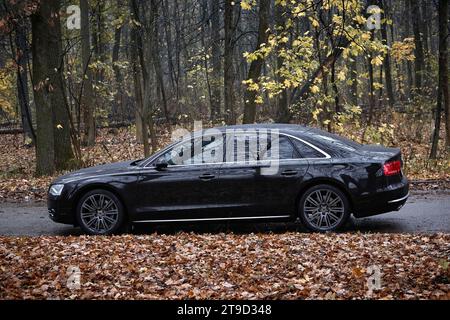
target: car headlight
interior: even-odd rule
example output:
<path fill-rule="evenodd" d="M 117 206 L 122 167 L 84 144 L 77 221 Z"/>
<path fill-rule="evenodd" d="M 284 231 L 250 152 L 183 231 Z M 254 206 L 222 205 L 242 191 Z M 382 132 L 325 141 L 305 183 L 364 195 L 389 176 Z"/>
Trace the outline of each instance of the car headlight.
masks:
<path fill-rule="evenodd" d="M 62 194 L 61 193 L 64 187 L 64 184 L 54 184 L 53 186 L 52 184 L 49 190 L 49 193 L 54 196 L 58 196 Z"/>

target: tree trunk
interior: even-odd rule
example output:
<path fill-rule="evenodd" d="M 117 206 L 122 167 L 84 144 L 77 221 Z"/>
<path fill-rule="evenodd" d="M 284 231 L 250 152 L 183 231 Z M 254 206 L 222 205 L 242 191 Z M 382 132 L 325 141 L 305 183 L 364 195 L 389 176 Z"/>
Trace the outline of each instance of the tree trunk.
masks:
<path fill-rule="evenodd" d="M 433 136 L 432 145 L 430 153 L 430 158 L 435 159 L 437 158 L 439 136 L 441 117 L 441 111 L 444 103 L 444 108 L 446 123 L 446 140 L 447 148 L 450 144 L 450 121 L 449 117 L 450 113 L 449 106 L 448 60 L 447 55 L 448 19 L 448 12 L 449 0 L 440 0 L 438 10 L 439 20 L 438 24 L 439 28 L 439 60 L 437 104 L 435 114 L 435 126 Z"/>
<path fill-rule="evenodd" d="M 391 53 L 387 52 L 384 58 L 383 63 L 384 73 L 385 75 L 386 89 L 388 100 L 388 104 L 392 107 L 395 103 L 393 90 L 391 70 L 390 54 Z M 388 45 L 387 32 L 387 30 L 386 23 L 382 23 L 381 28 L 381 33 L 382 39 L 385 45 Z M 386 18 L 386 13 L 385 15 L 386 10 L 382 0 L 378 0 L 378 4 L 381 9 L 384 10 L 383 17 L 384 18 Z"/>
<path fill-rule="evenodd" d="M 234 107 L 234 94 L 233 85 L 234 79 L 233 56 L 233 7 L 232 0 L 225 0 L 224 21 L 224 67 L 224 104 L 226 119 L 227 124 L 236 124 L 236 117 Z"/>
<path fill-rule="evenodd" d="M 89 6 L 87 0 L 80 0 L 81 20 L 81 44 L 82 50 L 81 50 L 83 70 L 83 93 L 82 97 L 81 108 L 83 111 L 84 129 L 83 144 L 86 145 L 91 146 L 95 144 L 95 122 L 94 118 L 95 102 L 93 90 L 93 81 L 92 72 L 89 66 L 91 59 L 90 31 L 89 28 Z"/>
<path fill-rule="evenodd" d="M 61 29 L 59 17 L 60 1 L 43 1 L 35 13 L 31 16 L 32 28 L 33 83 L 34 95 L 37 113 L 36 175 L 52 175 L 55 169 L 65 169 L 69 167 L 73 158 L 70 137 L 68 113 L 62 86 L 62 60 Z"/>
<path fill-rule="evenodd" d="M 277 121 L 281 123 L 287 123 L 290 121 L 291 115 L 289 111 L 288 100 L 288 96 L 287 89 L 284 87 L 278 97 L 278 102 Z M 283 26 L 285 22 L 283 15 L 282 15 L 284 11 L 283 8 L 280 4 L 275 4 L 275 22 L 277 26 Z M 276 63 L 278 71 L 283 67 L 284 62 L 284 58 L 278 54 Z M 279 83 L 283 83 L 285 77 L 279 76 Z M 282 44 L 280 45 L 283 47 L 286 45 Z"/>
<path fill-rule="evenodd" d="M 133 79 L 134 90 L 135 104 L 135 111 L 136 133 L 136 138 L 139 143 L 143 143 L 143 121 L 142 117 L 143 113 L 142 89 L 140 68 L 138 67 L 139 61 L 139 57 L 138 53 L 137 42 L 138 32 L 135 26 L 132 26 L 130 33 L 131 33 L 130 38 L 130 55 L 132 67 Z"/>
<path fill-rule="evenodd" d="M 338 88 L 336 82 L 335 69 L 336 61 L 333 61 L 332 65 L 331 63 L 331 78 L 332 86 L 334 94 L 335 110 L 336 113 L 342 112 L 341 111 L 339 99 L 339 95 Z M 332 120 L 332 119 L 333 118 L 329 119 Z"/>
<path fill-rule="evenodd" d="M 138 30 L 134 25 L 132 30 L 134 38 L 134 42 L 137 51 L 142 74 L 143 78 L 143 86 L 144 88 L 142 96 L 141 119 L 142 136 L 142 140 L 144 148 L 144 157 L 148 157 L 150 154 L 150 150 L 148 140 L 148 119 L 149 113 L 148 111 L 150 91 L 150 86 L 149 82 L 150 80 L 148 72 L 148 64 L 145 60 L 143 44 L 142 37 L 142 30 Z M 136 0 L 130 0 L 130 4 L 132 12 L 134 19 L 138 21 L 142 25 L 139 14 L 139 8 L 138 4 Z"/>
<path fill-rule="evenodd" d="M 159 48 L 158 15 L 158 4 L 155 0 L 151 0 L 151 14 L 150 23 L 151 33 L 150 37 L 151 41 L 151 51 L 152 57 L 151 59 L 153 63 L 155 72 L 161 95 L 162 101 L 163 111 L 168 125 L 170 126 L 171 122 L 169 114 L 165 87 L 161 65 L 159 53 Z"/>
<path fill-rule="evenodd" d="M 411 10 L 410 0 L 405 0 L 405 6 L 404 27 L 404 38 L 410 38 L 411 34 L 410 32 Z M 412 64 L 411 61 L 407 60 L 406 63 L 406 67 L 407 77 L 406 76 L 407 83 L 407 87 L 406 96 L 409 100 L 411 97 L 411 93 L 413 86 Z"/>
<path fill-rule="evenodd" d="M 36 175 L 52 175 L 55 169 L 54 158 L 54 142 L 52 105 L 50 99 L 50 83 L 46 80 L 48 73 L 48 61 L 47 46 L 49 42 L 49 35 L 48 31 L 50 16 L 52 13 L 51 2 L 47 2 L 42 4 L 36 12 L 31 16 L 32 32 L 32 49 L 33 69 L 32 67 L 34 97 L 36 108 L 36 121 L 37 125 L 36 148 Z"/>
<path fill-rule="evenodd" d="M 357 106 L 358 104 L 358 80 L 357 82 L 358 74 L 358 70 L 357 57 L 352 57 L 353 60 L 354 61 L 350 62 L 351 70 L 350 68 L 352 83 L 351 82 L 350 92 L 351 100 L 353 105 Z"/>
<path fill-rule="evenodd" d="M 120 46 L 121 41 L 122 27 L 117 27 L 114 32 L 114 43 L 112 53 L 112 64 L 114 72 L 116 85 L 116 92 L 114 100 L 112 106 L 112 117 L 115 121 L 119 121 L 119 111 L 122 115 L 122 121 L 123 117 L 124 109 L 123 111 L 124 89 L 123 91 L 124 85 L 122 82 L 122 76 L 120 68 L 117 64 L 119 60 Z"/>
<path fill-rule="evenodd" d="M 422 81 L 424 66 L 424 58 L 422 40 L 419 23 L 421 20 L 419 5 L 419 1 L 415 0 L 410 0 L 412 7 L 412 21 L 414 37 L 415 47 L 415 62 L 414 66 L 415 86 L 415 90 L 419 95 L 422 91 Z"/>
<path fill-rule="evenodd" d="M 27 144 L 35 144 L 36 140 L 36 136 L 32 124 L 32 117 L 29 102 L 28 77 L 28 51 L 29 51 L 27 43 L 25 26 L 19 22 L 16 26 L 15 40 L 16 50 L 16 54 L 15 58 L 17 63 L 17 93 L 20 110 L 22 126 L 24 131 L 24 142 Z"/>
<path fill-rule="evenodd" d="M 259 15 L 259 19 L 258 38 L 256 48 L 256 50 L 260 48 L 262 44 L 267 44 L 268 34 L 267 30 L 268 28 L 268 21 L 269 17 L 270 1 L 268 0 L 260 0 Z M 255 100 L 257 96 L 258 92 L 246 90 L 245 94 L 244 111 L 244 116 L 243 123 L 254 123 L 256 120 L 256 104 Z M 247 80 L 250 80 L 254 83 L 258 83 L 261 72 L 265 59 L 260 57 L 259 58 L 251 62 L 247 78 Z"/>
<path fill-rule="evenodd" d="M 49 35 L 49 44 L 47 48 L 49 77 L 52 88 L 51 99 L 54 123 L 54 132 L 55 168 L 58 170 L 65 170 L 74 167 L 74 154 L 72 149 L 70 131 L 71 130 L 69 116 L 70 111 L 66 100 L 63 75 L 64 65 L 64 59 L 62 49 L 62 39 L 60 19 L 59 18 L 60 4 L 59 0 L 54 1 L 50 1 L 52 9 L 53 15 L 50 16 L 53 21 L 49 25 L 48 31 Z M 48 54 L 49 51 L 53 54 Z"/>
<path fill-rule="evenodd" d="M 220 5 L 219 1 L 215 0 L 210 0 L 211 12 L 211 39 L 212 61 L 211 86 L 211 113 L 210 117 L 213 121 L 217 119 L 220 115 L 221 111 L 221 94 L 220 90 L 221 86 L 220 76 L 221 72 L 221 61 L 220 38 L 220 17 L 219 13 L 220 9 Z"/>
<path fill-rule="evenodd" d="M 372 55 L 369 55 L 368 60 L 367 58 L 368 65 L 369 83 L 368 81 L 369 94 L 368 98 L 369 104 L 368 116 L 366 125 L 365 125 L 363 130 L 361 140 L 363 144 L 365 142 L 365 138 L 367 127 L 368 127 L 373 124 L 372 123 L 373 116 L 375 104 L 374 85 L 374 75 L 373 66 L 371 62 L 372 60 Z M 372 33 L 372 38 L 373 36 L 373 31 Z"/>
<path fill-rule="evenodd" d="M 166 1 L 162 1 L 162 9 L 164 20 L 164 28 L 166 40 L 167 56 L 168 66 L 168 70 L 171 82 L 172 90 L 176 89 L 176 84 L 175 80 L 176 76 L 173 63 L 173 52 L 172 33 L 170 23 L 170 19 L 168 7 L 169 5 Z"/>

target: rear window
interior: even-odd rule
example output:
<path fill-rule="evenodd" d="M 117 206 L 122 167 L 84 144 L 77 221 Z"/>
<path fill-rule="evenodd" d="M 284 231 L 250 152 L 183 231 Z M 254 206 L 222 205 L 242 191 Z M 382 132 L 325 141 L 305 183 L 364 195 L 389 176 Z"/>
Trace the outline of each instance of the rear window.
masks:
<path fill-rule="evenodd" d="M 319 142 L 329 145 L 335 146 L 342 149 L 349 151 L 355 151 L 361 147 L 362 145 L 352 140 L 333 134 L 317 129 L 313 129 L 305 133 L 310 135 Z"/>

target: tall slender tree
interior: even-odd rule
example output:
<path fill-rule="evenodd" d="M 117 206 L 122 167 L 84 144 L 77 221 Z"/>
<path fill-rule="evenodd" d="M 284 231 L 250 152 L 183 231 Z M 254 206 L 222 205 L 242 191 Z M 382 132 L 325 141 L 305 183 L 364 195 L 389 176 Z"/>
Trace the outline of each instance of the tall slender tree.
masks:
<path fill-rule="evenodd" d="M 24 132 L 24 142 L 35 144 L 36 136 L 32 123 L 32 117 L 29 100 L 28 77 L 29 50 L 27 42 L 27 29 L 24 21 L 20 20 L 16 25 L 15 36 L 15 44 L 16 52 L 15 56 L 17 68 L 17 93 L 19 105 L 20 107 L 21 121 Z"/>
<path fill-rule="evenodd" d="M 386 91 L 388 99 L 388 105 L 393 106 L 395 102 L 393 87 L 392 81 L 391 66 L 390 54 L 388 51 L 384 57 L 383 64 L 386 87 Z M 388 43 L 387 31 L 386 14 L 386 6 L 383 0 L 378 0 L 379 7 L 383 10 L 382 14 L 384 21 L 381 26 L 381 34 L 382 40 L 386 46 Z"/>
<path fill-rule="evenodd" d="M 448 27 L 448 18 L 449 0 L 439 0 L 438 11 L 439 19 L 438 17 L 439 35 L 439 60 L 438 83 L 437 103 L 435 113 L 435 124 L 430 154 L 430 158 L 434 159 L 437 158 L 439 137 L 442 109 L 444 109 L 446 122 L 446 143 L 447 147 L 450 146 L 450 110 L 449 93 L 448 70 L 448 48 L 447 43 L 449 34 Z"/>
<path fill-rule="evenodd" d="M 419 1 L 415 0 L 411 0 L 412 17 L 411 15 L 412 20 L 415 48 L 414 78 L 415 78 L 414 86 L 417 93 L 422 93 L 422 82 L 424 66 L 424 60 L 423 47 L 422 36 L 419 24 L 421 20 L 421 14 L 419 5 Z"/>
<path fill-rule="evenodd" d="M 212 70 L 211 79 L 212 77 L 211 86 L 212 86 L 211 93 L 211 120 L 215 120 L 220 114 L 221 106 L 221 97 L 220 88 L 221 83 L 220 79 L 221 69 L 220 28 L 220 5 L 219 1 L 215 0 L 210 0 L 211 20 L 211 36 Z"/>
<path fill-rule="evenodd" d="M 269 14 L 270 4 L 270 0 L 260 0 L 259 5 L 259 17 L 258 38 L 256 48 L 257 49 L 266 44 L 268 39 Z M 257 92 L 254 90 L 246 90 L 244 101 L 244 116 L 243 123 L 251 123 L 255 122 L 256 118 L 256 102 Z M 258 82 L 265 59 L 264 57 L 259 57 L 251 62 L 250 67 L 248 73 L 247 80 L 257 84 Z"/>
<path fill-rule="evenodd" d="M 95 108 L 95 101 L 93 89 L 93 80 L 92 71 L 89 67 L 91 60 L 91 45 L 90 38 L 89 15 L 89 5 L 87 0 L 80 0 L 81 22 L 81 49 L 83 72 L 83 84 L 82 88 L 83 92 L 81 103 L 81 109 L 83 112 L 84 129 L 83 144 L 91 146 L 95 144 L 95 120 L 94 116 Z"/>
<path fill-rule="evenodd" d="M 224 66 L 223 64 L 224 72 L 224 106 L 225 110 L 226 120 L 228 124 L 236 124 L 236 118 L 234 102 L 234 77 L 233 54 L 233 49 L 234 45 L 233 40 L 233 35 L 234 31 L 233 20 L 234 2 L 231 0 L 225 0 L 224 11 Z"/>

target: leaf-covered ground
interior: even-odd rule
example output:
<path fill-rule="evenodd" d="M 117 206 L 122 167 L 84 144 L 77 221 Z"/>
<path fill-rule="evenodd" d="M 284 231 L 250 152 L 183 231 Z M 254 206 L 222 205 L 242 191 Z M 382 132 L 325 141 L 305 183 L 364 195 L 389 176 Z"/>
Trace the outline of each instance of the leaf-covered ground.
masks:
<path fill-rule="evenodd" d="M 109 237 L 0 237 L 0 299 L 6 299 L 168 299 L 308 299 L 312 298 L 327 299 L 450 299 L 450 274 L 448 264 L 450 257 L 450 234 L 425 235 L 387 234 L 311 234 L 293 232 L 281 234 L 251 234 L 239 235 L 231 233 L 209 234 L 181 233 L 170 235 L 153 234 L 142 236 L 129 235 Z M 369 294 L 367 283 L 371 281 L 370 266 L 380 266 L 381 289 Z M 67 285 L 73 266 L 80 269 L 80 286 Z"/>

